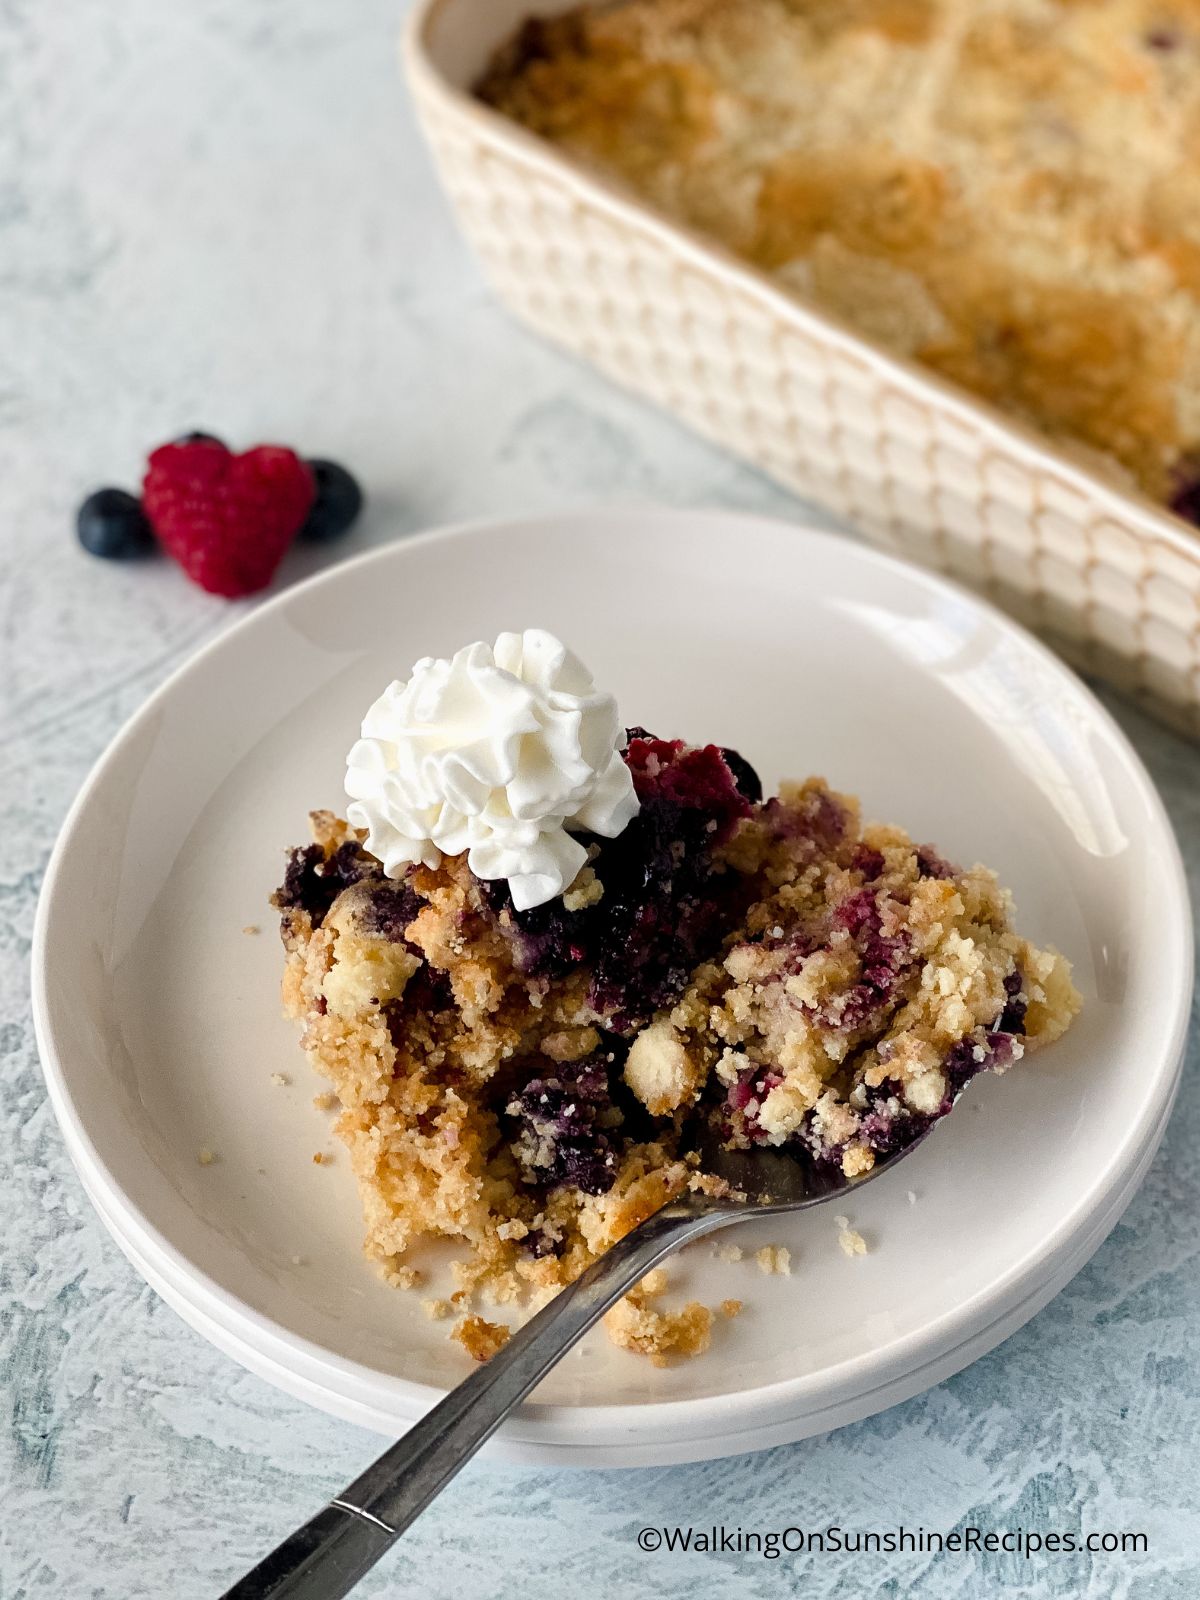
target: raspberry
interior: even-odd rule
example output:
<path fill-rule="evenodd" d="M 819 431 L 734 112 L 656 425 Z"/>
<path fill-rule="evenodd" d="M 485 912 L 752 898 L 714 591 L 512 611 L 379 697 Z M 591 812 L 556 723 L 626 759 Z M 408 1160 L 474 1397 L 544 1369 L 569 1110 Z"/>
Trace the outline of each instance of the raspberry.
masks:
<path fill-rule="evenodd" d="M 143 507 L 163 547 L 177 560 L 191 578 L 209 592 L 232 598 L 265 588 L 312 506 L 315 490 L 312 470 L 291 449 L 264 444 L 235 457 L 217 440 L 199 434 L 161 447 L 150 456 L 143 487 Z"/>

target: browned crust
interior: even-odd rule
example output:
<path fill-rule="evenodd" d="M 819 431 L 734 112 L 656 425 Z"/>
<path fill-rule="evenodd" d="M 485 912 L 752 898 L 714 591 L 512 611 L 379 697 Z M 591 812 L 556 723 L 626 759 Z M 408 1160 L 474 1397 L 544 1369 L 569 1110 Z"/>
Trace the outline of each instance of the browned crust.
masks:
<path fill-rule="evenodd" d="M 1167 499 L 1200 440 L 1200 15 L 1194 0 L 996 0 L 985 8 L 970 0 L 619 0 L 526 24 L 498 54 L 477 90 L 485 101 L 564 150 L 624 181 L 664 212 L 718 240 L 883 343 L 1136 481 L 1151 496 Z"/>

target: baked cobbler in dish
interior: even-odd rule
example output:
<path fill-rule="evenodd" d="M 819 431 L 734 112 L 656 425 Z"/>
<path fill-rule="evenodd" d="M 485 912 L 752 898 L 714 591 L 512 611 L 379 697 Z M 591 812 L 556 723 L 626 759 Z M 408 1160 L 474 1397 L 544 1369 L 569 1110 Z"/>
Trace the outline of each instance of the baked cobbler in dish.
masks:
<path fill-rule="evenodd" d="M 1063 956 L 1030 943 L 1013 930 L 1010 898 L 985 867 L 960 868 L 895 827 L 862 824 L 857 803 L 815 777 L 766 799 L 751 764 L 731 749 L 608 730 L 609 697 L 547 689 L 534 691 L 510 717 L 517 737 L 480 730 L 521 669 L 500 670 L 489 651 L 465 690 L 443 662 L 417 663 L 436 698 L 406 692 L 404 716 L 366 721 L 371 749 L 351 758 L 351 771 L 377 771 L 377 784 L 351 778 L 360 828 L 324 810 L 312 814 L 313 842 L 292 851 L 275 901 L 287 954 L 284 997 L 313 1065 L 333 1083 L 365 1213 L 367 1252 L 402 1283 L 411 1246 L 436 1235 L 463 1243 L 458 1308 L 553 1294 L 617 1239 L 683 1189 L 715 1184 L 693 1152 L 698 1119 L 734 1148 L 765 1145 L 857 1178 L 947 1114 L 976 1073 L 1004 1070 L 1063 1032 L 1080 1005 Z M 479 877 L 468 849 L 430 852 L 414 833 L 417 811 L 440 827 L 450 794 L 477 802 L 473 832 L 487 806 L 508 831 L 520 783 L 544 805 L 548 717 L 558 717 L 579 750 L 591 715 L 602 718 L 584 769 L 558 747 L 570 785 L 554 817 L 602 788 L 623 820 L 618 830 L 567 829 L 582 863 L 562 889 L 519 909 L 509 879 Z M 711 1318 L 703 1306 L 660 1312 L 642 1298 L 608 1319 L 615 1339 L 656 1356 L 704 1347 Z M 385 811 L 409 861 L 381 861 Z"/>
<path fill-rule="evenodd" d="M 885 347 L 911 357 L 1111 470 L 1113 463 L 1151 496 L 1200 522 L 1200 12 L 1193 0 L 612 0 L 527 23 L 496 58 L 477 90 L 484 101 L 567 152 L 627 185 L 671 218 L 704 232 Z"/>

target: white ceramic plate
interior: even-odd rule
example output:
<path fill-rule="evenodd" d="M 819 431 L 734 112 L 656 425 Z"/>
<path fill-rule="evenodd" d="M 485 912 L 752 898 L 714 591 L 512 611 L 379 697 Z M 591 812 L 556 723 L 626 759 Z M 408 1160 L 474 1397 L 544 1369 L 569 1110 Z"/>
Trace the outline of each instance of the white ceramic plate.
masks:
<path fill-rule="evenodd" d="M 768 1278 L 701 1245 L 672 1268 L 681 1293 L 746 1301 L 741 1318 L 720 1322 L 709 1354 L 663 1372 L 592 1334 L 505 1429 L 498 1448 L 524 1459 L 649 1465 L 783 1442 L 867 1415 L 950 1374 L 1014 1330 L 1083 1264 L 1127 1203 L 1160 1138 L 1178 1075 L 1192 980 L 1190 912 L 1177 850 L 1157 795 L 1124 738 L 1083 685 L 1015 624 L 940 580 L 842 539 L 735 514 L 625 510 L 519 520 L 406 540 L 333 569 L 260 608 L 178 672 L 126 727 L 89 779 L 65 825 L 46 878 L 35 935 L 34 1004 L 48 1087 L 70 1151 L 103 1220 L 146 1278 L 206 1337 L 271 1381 L 337 1414 L 395 1434 L 465 1373 L 468 1359 L 410 1296 L 382 1285 L 361 1256 L 357 1198 L 346 1158 L 318 1167 L 312 1153 L 335 1148 L 310 1074 L 276 998 L 281 958 L 266 900 L 280 873 L 283 846 L 305 839 L 308 808 L 340 805 L 342 762 L 368 700 L 415 659 L 509 627 L 545 625 L 570 639 L 630 719 L 663 733 L 738 746 L 768 781 L 817 771 L 955 858 L 987 860 L 1015 891 L 1022 930 L 1072 957 L 1086 1009 L 1064 1042 L 1000 1080 L 978 1080 L 951 1119 L 903 1166 L 845 1203 L 871 1253 L 847 1260 L 823 1212 L 743 1229 L 746 1254 L 765 1241 L 790 1247 L 794 1275 Z"/>

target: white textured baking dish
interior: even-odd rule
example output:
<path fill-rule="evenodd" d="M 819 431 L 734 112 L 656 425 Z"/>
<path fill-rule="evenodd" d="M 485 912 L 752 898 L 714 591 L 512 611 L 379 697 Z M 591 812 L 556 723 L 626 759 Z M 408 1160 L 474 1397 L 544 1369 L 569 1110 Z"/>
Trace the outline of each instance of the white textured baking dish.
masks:
<path fill-rule="evenodd" d="M 1180 520 L 1074 462 L 1034 433 L 907 361 L 884 352 L 714 244 L 681 228 L 474 100 L 469 91 L 494 49 L 527 15 L 565 10 L 574 0 L 418 0 L 409 18 L 404 51 L 417 109 L 460 223 L 500 298 L 524 321 L 799 492 L 836 510 L 879 543 L 970 582 L 1049 638 L 1080 667 L 1105 677 L 1190 734 L 1200 733 L 1200 539 Z"/>

